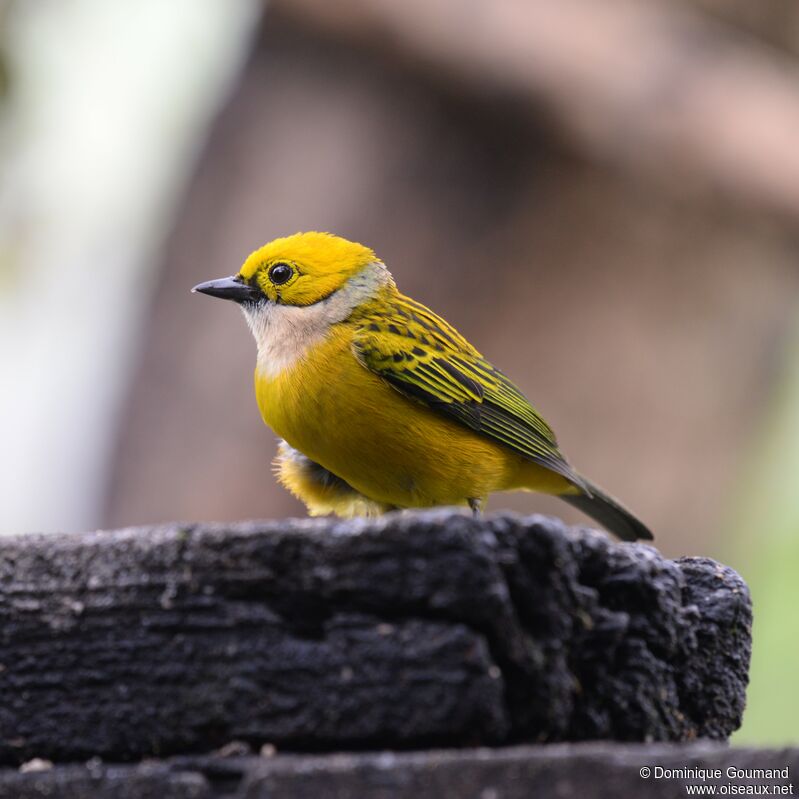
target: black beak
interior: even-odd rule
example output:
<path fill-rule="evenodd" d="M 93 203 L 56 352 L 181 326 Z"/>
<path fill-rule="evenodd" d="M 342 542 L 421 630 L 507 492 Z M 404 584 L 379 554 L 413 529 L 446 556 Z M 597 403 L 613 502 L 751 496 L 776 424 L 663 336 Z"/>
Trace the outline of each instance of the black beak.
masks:
<path fill-rule="evenodd" d="M 232 276 L 209 281 L 199 284 L 192 288 L 193 293 L 197 292 L 220 298 L 231 300 L 239 303 L 246 302 L 257 302 L 265 297 L 260 290 L 249 285 L 237 276 Z"/>

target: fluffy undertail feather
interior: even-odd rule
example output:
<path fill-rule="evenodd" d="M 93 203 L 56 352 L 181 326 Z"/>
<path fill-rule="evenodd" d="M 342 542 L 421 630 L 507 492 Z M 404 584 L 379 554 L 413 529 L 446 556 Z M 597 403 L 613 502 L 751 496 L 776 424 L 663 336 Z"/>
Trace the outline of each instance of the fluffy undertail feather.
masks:
<path fill-rule="evenodd" d="M 343 518 L 350 518 L 358 516 L 368 516 L 375 517 L 393 509 L 393 507 L 370 499 L 357 491 L 342 479 L 290 446 L 284 441 L 280 441 L 274 465 L 279 482 L 306 505 L 309 515 L 314 516 L 321 516 L 333 514 Z"/>
<path fill-rule="evenodd" d="M 558 495 L 562 499 L 590 517 L 624 541 L 646 540 L 652 540 L 653 536 L 650 530 L 619 502 L 595 486 L 585 481 L 587 487 L 590 493 L 568 494 Z"/>

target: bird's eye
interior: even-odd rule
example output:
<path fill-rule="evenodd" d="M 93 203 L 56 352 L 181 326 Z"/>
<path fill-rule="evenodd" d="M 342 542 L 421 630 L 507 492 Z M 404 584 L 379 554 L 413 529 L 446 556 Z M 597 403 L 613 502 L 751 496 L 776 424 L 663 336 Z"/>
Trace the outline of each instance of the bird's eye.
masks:
<path fill-rule="evenodd" d="M 291 277 L 293 273 L 292 267 L 286 263 L 276 263 L 270 269 L 268 274 L 272 283 L 276 285 L 281 285 L 287 282 Z"/>

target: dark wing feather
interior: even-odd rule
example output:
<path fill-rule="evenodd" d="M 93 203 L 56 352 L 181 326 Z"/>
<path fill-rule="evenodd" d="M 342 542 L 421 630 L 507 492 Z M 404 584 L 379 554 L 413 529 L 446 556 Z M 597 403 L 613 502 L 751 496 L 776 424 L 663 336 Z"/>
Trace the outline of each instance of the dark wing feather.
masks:
<path fill-rule="evenodd" d="M 582 482 L 559 452 L 553 431 L 510 380 L 481 356 L 454 328 L 423 306 L 399 294 L 378 312 L 360 318 L 353 346 L 356 355 L 363 365 L 384 379 L 397 390 L 525 457 L 562 475 L 580 487 Z"/>

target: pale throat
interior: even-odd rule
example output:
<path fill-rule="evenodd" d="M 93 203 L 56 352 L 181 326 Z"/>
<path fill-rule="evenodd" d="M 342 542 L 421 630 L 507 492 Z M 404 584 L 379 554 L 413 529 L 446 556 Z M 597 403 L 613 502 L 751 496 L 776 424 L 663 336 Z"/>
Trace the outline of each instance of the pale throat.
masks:
<path fill-rule="evenodd" d="M 332 326 L 347 319 L 355 308 L 372 298 L 386 285 L 392 282 L 391 275 L 382 263 L 376 262 L 368 265 L 327 298 L 308 306 L 296 306 L 265 302 L 255 305 L 241 305 L 242 310 L 257 344 L 257 371 L 268 377 L 274 377 L 293 366 L 312 348 L 323 341 L 329 333 Z"/>

